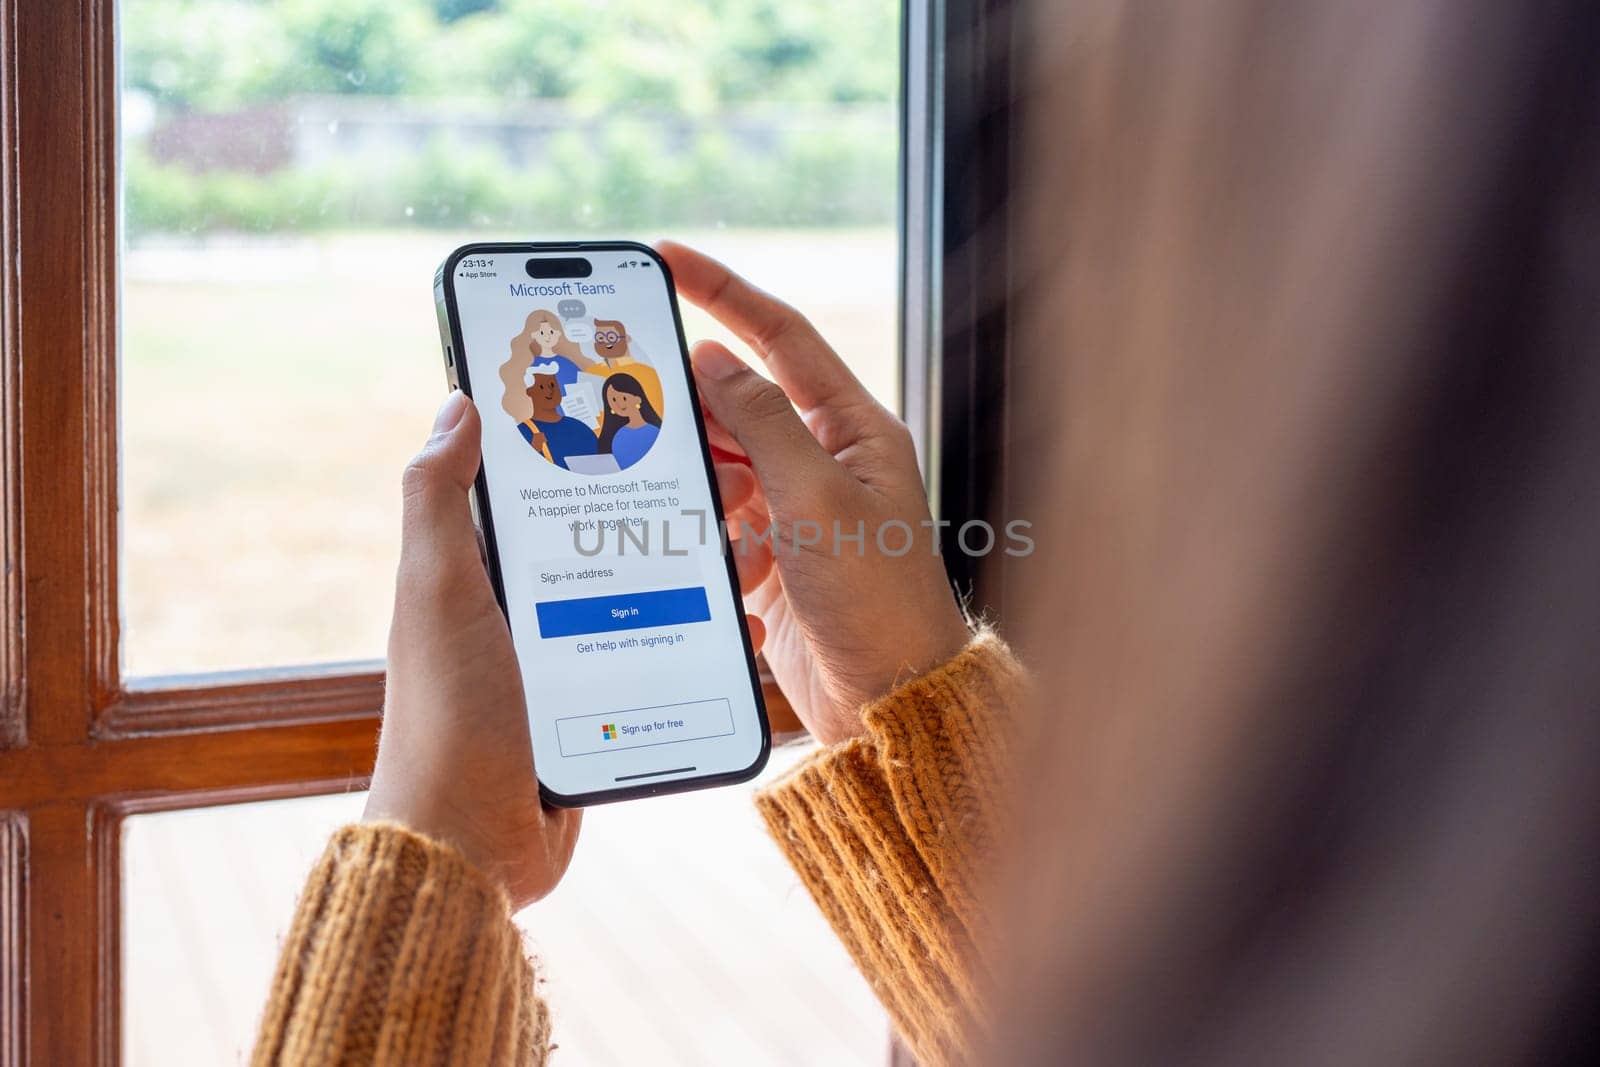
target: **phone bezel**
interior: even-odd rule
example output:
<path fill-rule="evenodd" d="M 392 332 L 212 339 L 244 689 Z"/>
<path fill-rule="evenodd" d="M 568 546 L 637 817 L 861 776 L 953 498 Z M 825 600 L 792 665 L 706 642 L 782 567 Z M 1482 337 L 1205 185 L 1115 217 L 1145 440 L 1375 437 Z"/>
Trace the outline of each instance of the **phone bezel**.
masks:
<path fill-rule="evenodd" d="M 454 269 L 461 259 L 476 254 L 580 252 L 627 252 L 647 255 L 662 272 L 689 394 L 704 469 L 719 532 L 725 519 L 710 446 L 695 384 L 671 270 L 663 259 L 651 246 L 631 241 L 604 241 L 596 242 L 475 242 L 456 248 L 440 266 L 442 297 L 453 355 L 443 352 L 448 380 L 473 398 L 454 287 Z M 736 606 L 737 620 L 762 741 L 755 760 L 746 768 L 667 781 L 641 784 L 570 795 L 558 793 L 539 780 L 539 790 L 546 804 L 556 807 L 586 807 L 645 797 L 679 793 L 748 781 L 762 772 L 770 756 L 771 732 L 754 650 L 742 604 L 737 574 L 731 551 L 724 551 L 725 574 Z M 509 618 L 485 470 L 481 463 L 474 482 L 474 510 L 484 537 L 488 569 L 495 595 L 509 626 Z"/>

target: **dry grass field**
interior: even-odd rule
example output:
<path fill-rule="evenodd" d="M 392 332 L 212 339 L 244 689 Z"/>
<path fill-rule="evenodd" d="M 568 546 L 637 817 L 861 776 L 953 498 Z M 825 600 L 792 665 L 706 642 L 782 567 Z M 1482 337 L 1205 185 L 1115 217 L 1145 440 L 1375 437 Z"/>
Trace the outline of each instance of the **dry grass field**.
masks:
<path fill-rule="evenodd" d="M 425 434 L 444 386 L 430 286 L 435 266 L 465 236 L 420 232 L 138 247 L 127 254 L 122 309 L 123 560 L 124 664 L 129 675 L 139 676 L 373 659 L 382 654 L 397 545 L 399 472 Z M 730 232 L 679 235 L 716 253 L 810 314 L 879 397 L 895 401 L 896 248 L 893 230 Z M 727 336 L 696 311 L 685 309 L 689 337 Z"/>

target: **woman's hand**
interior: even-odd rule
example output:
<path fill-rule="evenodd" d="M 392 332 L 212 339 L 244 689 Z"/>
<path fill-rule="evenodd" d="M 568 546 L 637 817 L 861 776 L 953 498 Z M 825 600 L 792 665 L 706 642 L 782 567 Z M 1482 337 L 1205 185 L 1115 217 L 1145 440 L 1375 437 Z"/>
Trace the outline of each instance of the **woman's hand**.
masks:
<path fill-rule="evenodd" d="M 364 818 L 393 820 L 460 849 L 468 859 L 505 888 L 517 909 L 542 898 L 558 883 L 570 862 L 580 826 L 580 811 L 543 808 L 535 774 L 521 673 L 505 619 L 493 595 L 467 499 L 480 462 L 480 422 L 474 406 L 457 390 L 441 406 L 431 437 L 404 472 L 403 543 L 388 650 L 387 697 L 377 761 Z"/>
<path fill-rule="evenodd" d="M 673 272 L 678 292 L 725 324 L 761 357 L 777 384 L 758 375 L 717 341 L 702 341 L 693 350 L 695 376 L 717 446 L 748 456 L 754 477 L 740 464 L 719 464 L 718 473 L 732 534 L 744 533 L 734 551 L 747 606 L 765 623 L 765 653 L 778 683 L 813 736 L 830 744 L 861 732 L 860 708 L 906 679 L 954 657 L 971 636 L 945 574 L 911 437 L 904 424 L 875 400 L 803 316 L 706 256 L 666 241 L 658 247 Z"/>

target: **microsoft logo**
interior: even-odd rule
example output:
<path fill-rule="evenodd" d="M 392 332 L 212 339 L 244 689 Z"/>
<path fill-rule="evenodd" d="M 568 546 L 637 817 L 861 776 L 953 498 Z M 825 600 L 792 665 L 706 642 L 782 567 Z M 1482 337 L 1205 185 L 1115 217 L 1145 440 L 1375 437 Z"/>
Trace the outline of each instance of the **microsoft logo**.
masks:
<path fill-rule="evenodd" d="M 614 740 L 618 735 L 618 731 L 615 724 L 602 724 L 602 736 L 605 741 Z"/>

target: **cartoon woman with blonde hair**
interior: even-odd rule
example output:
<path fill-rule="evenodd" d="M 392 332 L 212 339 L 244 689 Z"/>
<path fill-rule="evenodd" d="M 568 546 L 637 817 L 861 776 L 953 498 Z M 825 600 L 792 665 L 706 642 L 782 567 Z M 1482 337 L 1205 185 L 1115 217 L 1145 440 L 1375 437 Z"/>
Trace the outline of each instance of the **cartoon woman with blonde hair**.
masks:
<path fill-rule="evenodd" d="M 568 338 L 558 315 L 548 310 L 540 309 L 532 312 L 526 319 L 524 330 L 510 341 L 510 358 L 498 369 L 504 388 L 502 403 L 504 410 L 520 423 L 530 418 L 532 409 L 525 391 L 524 376 L 530 366 L 536 362 L 556 367 L 555 376 L 564 395 L 567 386 L 577 381 L 580 373 L 595 362 L 583 354 L 577 343 Z"/>

